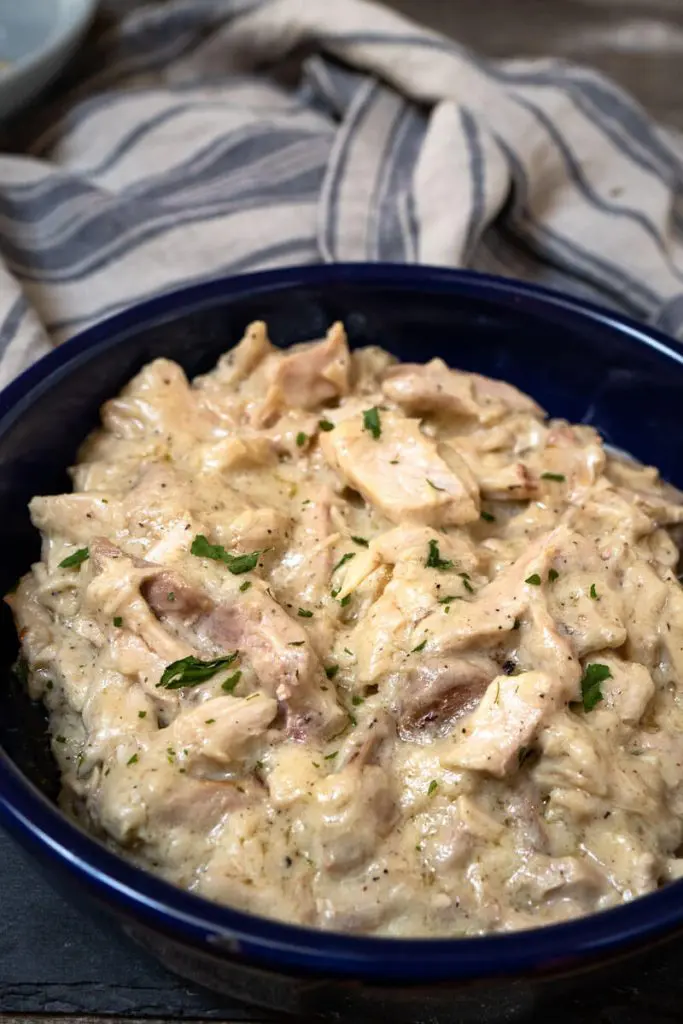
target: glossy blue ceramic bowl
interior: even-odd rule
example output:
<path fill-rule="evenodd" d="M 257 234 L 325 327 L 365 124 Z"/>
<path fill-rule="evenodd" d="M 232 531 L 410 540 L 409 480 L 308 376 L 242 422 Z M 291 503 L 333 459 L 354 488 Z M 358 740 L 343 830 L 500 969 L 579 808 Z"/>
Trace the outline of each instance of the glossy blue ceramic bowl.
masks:
<path fill-rule="evenodd" d="M 75 338 L 31 368 L 0 395 L 0 520 L 3 524 L 0 587 L 4 593 L 38 555 L 39 544 L 25 508 L 32 495 L 69 489 L 65 468 L 73 461 L 79 443 L 97 422 L 99 405 L 118 391 L 143 364 L 162 354 L 180 362 L 190 376 L 210 369 L 220 353 L 235 344 L 249 320 L 265 319 L 276 342 L 287 345 L 320 336 L 332 320 L 343 319 L 353 345 L 380 344 L 404 360 L 423 361 L 439 355 L 455 366 L 510 380 L 540 401 L 551 414 L 594 424 L 609 442 L 659 466 L 672 482 L 683 485 L 683 350 L 671 339 L 613 314 L 564 297 L 513 282 L 436 269 L 375 265 L 341 265 L 276 271 L 200 284 L 137 306 Z M 465 940 L 397 940 L 351 937 L 280 924 L 205 902 L 133 867 L 78 830 L 52 804 L 58 787 L 41 709 L 30 703 L 9 672 L 18 646 L 9 614 L 2 619 L 2 712 L 0 724 L 0 822 L 43 863 L 52 880 L 75 893 L 77 900 L 112 911 L 125 928 L 175 970 L 208 986 L 273 1008 L 339 1020 L 478 1021 L 508 1020 L 558 992 L 589 969 L 613 970 L 627 956 L 683 932 L 683 881 L 627 906 L 575 922 L 517 934 Z"/>

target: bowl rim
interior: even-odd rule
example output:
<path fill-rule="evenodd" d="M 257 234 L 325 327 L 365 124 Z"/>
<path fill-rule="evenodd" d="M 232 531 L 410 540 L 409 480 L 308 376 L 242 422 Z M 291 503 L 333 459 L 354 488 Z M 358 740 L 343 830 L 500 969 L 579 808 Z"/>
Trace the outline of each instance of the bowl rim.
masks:
<path fill-rule="evenodd" d="M 72 824 L 20 771 L 0 747 L 0 822 L 25 845 L 47 856 L 87 886 L 96 898 L 153 929 L 217 954 L 237 954 L 269 965 L 390 981 L 460 980 L 562 969 L 588 959 L 612 956 L 681 928 L 683 921 L 683 879 L 621 906 L 571 921 L 517 932 L 466 938 L 409 938 L 363 937 L 319 930 L 273 920 L 212 902 L 179 888 L 133 865 Z M 86 361 L 143 327 L 171 320 L 182 314 L 249 296 L 348 283 L 368 289 L 384 287 L 446 293 L 507 305 L 524 306 L 541 317 L 552 314 L 578 326 L 589 324 L 607 334 L 616 332 L 658 351 L 663 356 L 683 364 L 683 347 L 675 339 L 619 313 L 538 286 L 468 271 L 384 263 L 346 263 L 282 268 L 235 276 L 220 276 L 174 290 L 132 306 L 73 337 L 29 367 L 0 393 L 0 433 L 7 429 L 42 386 L 56 386 L 76 363 Z"/>
<path fill-rule="evenodd" d="M 41 45 L 17 60 L 8 61 L 6 66 L 0 70 L 0 88 L 14 78 L 20 78 L 29 75 L 46 62 L 51 60 L 63 50 L 67 50 L 78 41 L 94 20 L 99 0 L 79 0 L 81 11 L 72 4 L 76 15 L 69 15 L 62 25 L 58 23 L 54 30 L 48 34 Z"/>

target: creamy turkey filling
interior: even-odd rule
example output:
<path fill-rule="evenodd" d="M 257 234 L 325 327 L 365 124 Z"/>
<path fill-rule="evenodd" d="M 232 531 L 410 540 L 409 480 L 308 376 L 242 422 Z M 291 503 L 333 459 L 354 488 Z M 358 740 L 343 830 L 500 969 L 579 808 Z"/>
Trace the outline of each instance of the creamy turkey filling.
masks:
<path fill-rule="evenodd" d="M 134 861 L 209 899 L 281 919 L 341 931 L 401 936 L 472 935 L 548 924 L 621 904 L 680 876 L 683 809 L 683 593 L 675 575 L 679 554 L 669 529 L 683 521 L 682 497 L 650 470 L 609 454 L 594 429 L 547 418 L 537 404 L 509 384 L 450 369 L 442 360 L 406 366 L 376 347 L 349 352 L 343 327 L 335 323 L 324 340 L 280 351 L 270 343 L 264 323 L 255 323 L 212 372 L 189 383 L 179 366 L 161 358 L 148 366 L 102 412 L 102 426 L 85 443 L 72 473 L 74 493 L 32 499 L 31 516 L 42 535 L 42 557 L 7 599 L 17 621 L 31 696 L 47 705 L 65 812 Z"/>

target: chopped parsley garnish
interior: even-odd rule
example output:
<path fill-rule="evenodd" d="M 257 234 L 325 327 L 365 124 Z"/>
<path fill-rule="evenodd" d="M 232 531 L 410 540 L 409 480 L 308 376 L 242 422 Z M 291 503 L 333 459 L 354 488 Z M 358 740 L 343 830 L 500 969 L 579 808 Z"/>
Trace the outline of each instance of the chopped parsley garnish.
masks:
<path fill-rule="evenodd" d="M 233 663 L 237 659 L 239 651 L 235 652 L 229 655 L 209 661 L 203 661 L 192 656 L 181 659 L 171 664 L 165 669 L 157 686 L 171 690 L 198 685 L 206 681 L 222 669 Z"/>
<path fill-rule="evenodd" d="M 391 465 L 395 465 L 399 464 L 399 459 L 392 459 L 394 460 L 390 460 L 390 463 Z"/>
<path fill-rule="evenodd" d="M 148 713 L 144 710 L 142 710 L 138 712 L 138 716 L 140 719 L 144 719 Z"/>
<path fill-rule="evenodd" d="M 298 447 L 302 447 L 306 444 L 307 440 L 307 435 L 301 430 L 296 437 L 296 444 Z"/>
<path fill-rule="evenodd" d="M 432 796 L 438 787 L 438 781 L 433 779 L 429 784 L 427 795 Z"/>
<path fill-rule="evenodd" d="M 313 612 L 302 608 L 299 608 L 297 613 L 299 617 L 306 618 L 313 618 Z"/>
<path fill-rule="evenodd" d="M 66 738 L 62 735 L 58 735 L 56 738 L 56 742 L 60 743 L 61 744 L 65 744 L 66 742 Z"/>
<path fill-rule="evenodd" d="M 412 649 L 411 653 L 417 653 L 422 651 L 426 647 L 427 639 L 426 637 L 421 643 Z"/>
<path fill-rule="evenodd" d="M 117 616 L 113 618 L 113 625 L 118 628 L 122 626 L 123 622 L 123 618 L 119 616 Z"/>
<path fill-rule="evenodd" d="M 364 547 L 369 547 L 369 542 L 366 538 L 359 536 L 351 536 L 351 540 L 358 545 Z"/>
<path fill-rule="evenodd" d="M 68 568 L 77 567 L 89 558 L 89 548 L 85 547 L 77 550 L 62 560 L 59 564 L 59 568 Z"/>
<path fill-rule="evenodd" d="M 172 591 L 167 594 L 167 599 L 170 603 L 175 601 L 175 595 Z"/>
<path fill-rule="evenodd" d="M 345 647 L 344 650 L 344 652 L 348 655 L 352 657 L 354 656 L 353 651 L 352 652 L 349 648 Z"/>
<path fill-rule="evenodd" d="M 549 472 L 543 472 L 541 475 L 541 479 L 553 481 L 558 482 L 565 482 L 566 478 L 564 474 Z"/>
<path fill-rule="evenodd" d="M 551 568 L 548 573 L 548 581 L 551 583 L 555 582 L 559 577 L 559 572 L 553 568 Z"/>
<path fill-rule="evenodd" d="M 351 594 L 349 594 L 342 598 L 339 603 L 341 607 L 345 607 L 350 603 L 351 599 Z"/>
<path fill-rule="evenodd" d="M 470 593 L 474 593 L 474 589 L 471 584 L 469 575 L 466 573 L 459 573 L 458 575 L 462 578 L 463 584 L 466 590 Z"/>
<path fill-rule="evenodd" d="M 525 583 L 530 585 L 537 586 L 541 586 L 541 579 L 540 574 L 536 573 L 531 575 L 525 579 Z"/>
<path fill-rule="evenodd" d="M 592 583 L 590 589 L 590 598 L 594 600 L 598 600 L 598 596 L 595 583 Z"/>
<path fill-rule="evenodd" d="M 320 420 L 318 425 L 321 430 L 325 432 L 329 432 L 333 430 L 335 425 L 331 421 L 327 420 Z"/>
<path fill-rule="evenodd" d="M 612 677 L 609 667 L 603 664 L 597 663 L 591 663 L 586 666 L 581 682 L 581 690 L 583 709 L 587 712 L 593 709 L 598 703 L 604 699 L 601 689 L 601 683 Z"/>
<path fill-rule="evenodd" d="M 131 756 L 127 762 L 128 767 L 129 766 L 135 764 L 138 762 L 138 754 L 136 753 Z"/>
<path fill-rule="evenodd" d="M 332 760 L 337 757 L 338 753 L 338 750 L 327 755 L 325 755 L 324 759 L 327 760 Z"/>
<path fill-rule="evenodd" d="M 232 693 L 241 679 L 242 675 L 241 670 L 238 670 L 225 680 L 222 685 L 222 690 L 227 693 Z"/>
<path fill-rule="evenodd" d="M 288 646 L 294 646 L 296 647 L 301 646 L 306 642 L 303 640 L 300 641 L 290 642 L 289 641 Z"/>
<path fill-rule="evenodd" d="M 483 520 L 487 522 L 495 522 L 495 516 L 487 511 L 482 511 L 480 517 Z"/>
<path fill-rule="evenodd" d="M 193 541 L 190 549 L 192 554 L 198 557 L 204 557 L 224 562 L 231 573 L 236 575 L 251 571 L 256 567 L 262 551 L 256 551 L 249 554 L 234 555 L 226 551 L 222 545 L 212 545 L 204 535 L 197 535 Z"/>
<path fill-rule="evenodd" d="M 214 724 L 216 720 L 215 718 L 212 718 L 205 720 L 205 724 L 209 725 L 210 724 Z"/>
<path fill-rule="evenodd" d="M 373 438 L 377 440 L 381 435 L 381 425 L 379 413 L 379 409 L 376 407 L 363 411 L 363 425 L 364 429 L 372 434 Z"/>
<path fill-rule="evenodd" d="M 239 588 L 240 592 L 245 593 L 252 585 L 251 581 L 247 580 L 242 583 Z"/>
<path fill-rule="evenodd" d="M 346 552 L 341 558 L 336 565 L 332 568 L 332 575 L 340 568 L 349 561 L 355 557 L 355 552 Z"/>
<path fill-rule="evenodd" d="M 447 488 L 440 487 L 433 483 L 429 478 L 425 478 L 428 485 L 434 490 L 438 492 L 445 492 Z"/>
<path fill-rule="evenodd" d="M 427 559 L 425 563 L 425 567 L 437 569 L 443 571 L 450 570 L 453 566 L 453 562 L 450 560 L 441 559 L 438 542 L 432 538 L 429 542 L 429 551 Z"/>
<path fill-rule="evenodd" d="M 327 678 L 331 680 L 335 678 L 339 670 L 339 665 L 330 665 L 325 668 L 325 673 Z"/>
<path fill-rule="evenodd" d="M 357 695 L 352 696 L 352 704 L 355 706 L 359 706 L 363 704 L 365 699 Z"/>
<path fill-rule="evenodd" d="M 463 598 L 455 595 L 449 595 L 438 599 L 438 603 L 445 605 L 449 604 L 456 600 L 463 600 Z"/>

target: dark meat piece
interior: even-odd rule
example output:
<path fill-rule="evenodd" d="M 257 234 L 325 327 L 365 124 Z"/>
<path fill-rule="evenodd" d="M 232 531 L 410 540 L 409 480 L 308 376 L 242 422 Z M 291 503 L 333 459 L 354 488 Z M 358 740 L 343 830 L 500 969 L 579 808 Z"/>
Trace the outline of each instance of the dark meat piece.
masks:
<path fill-rule="evenodd" d="M 434 732 L 444 734 L 449 731 L 454 720 L 470 713 L 477 706 L 487 687 L 500 671 L 494 660 L 485 656 L 473 655 L 467 659 L 449 660 L 443 658 L 428 660 L 412 669 L 407 677 L 405 692 L 401 698 L 399 708 L 399 733 L 402 738 L 415 740 L 422 736 L 432 740 Z"/>

